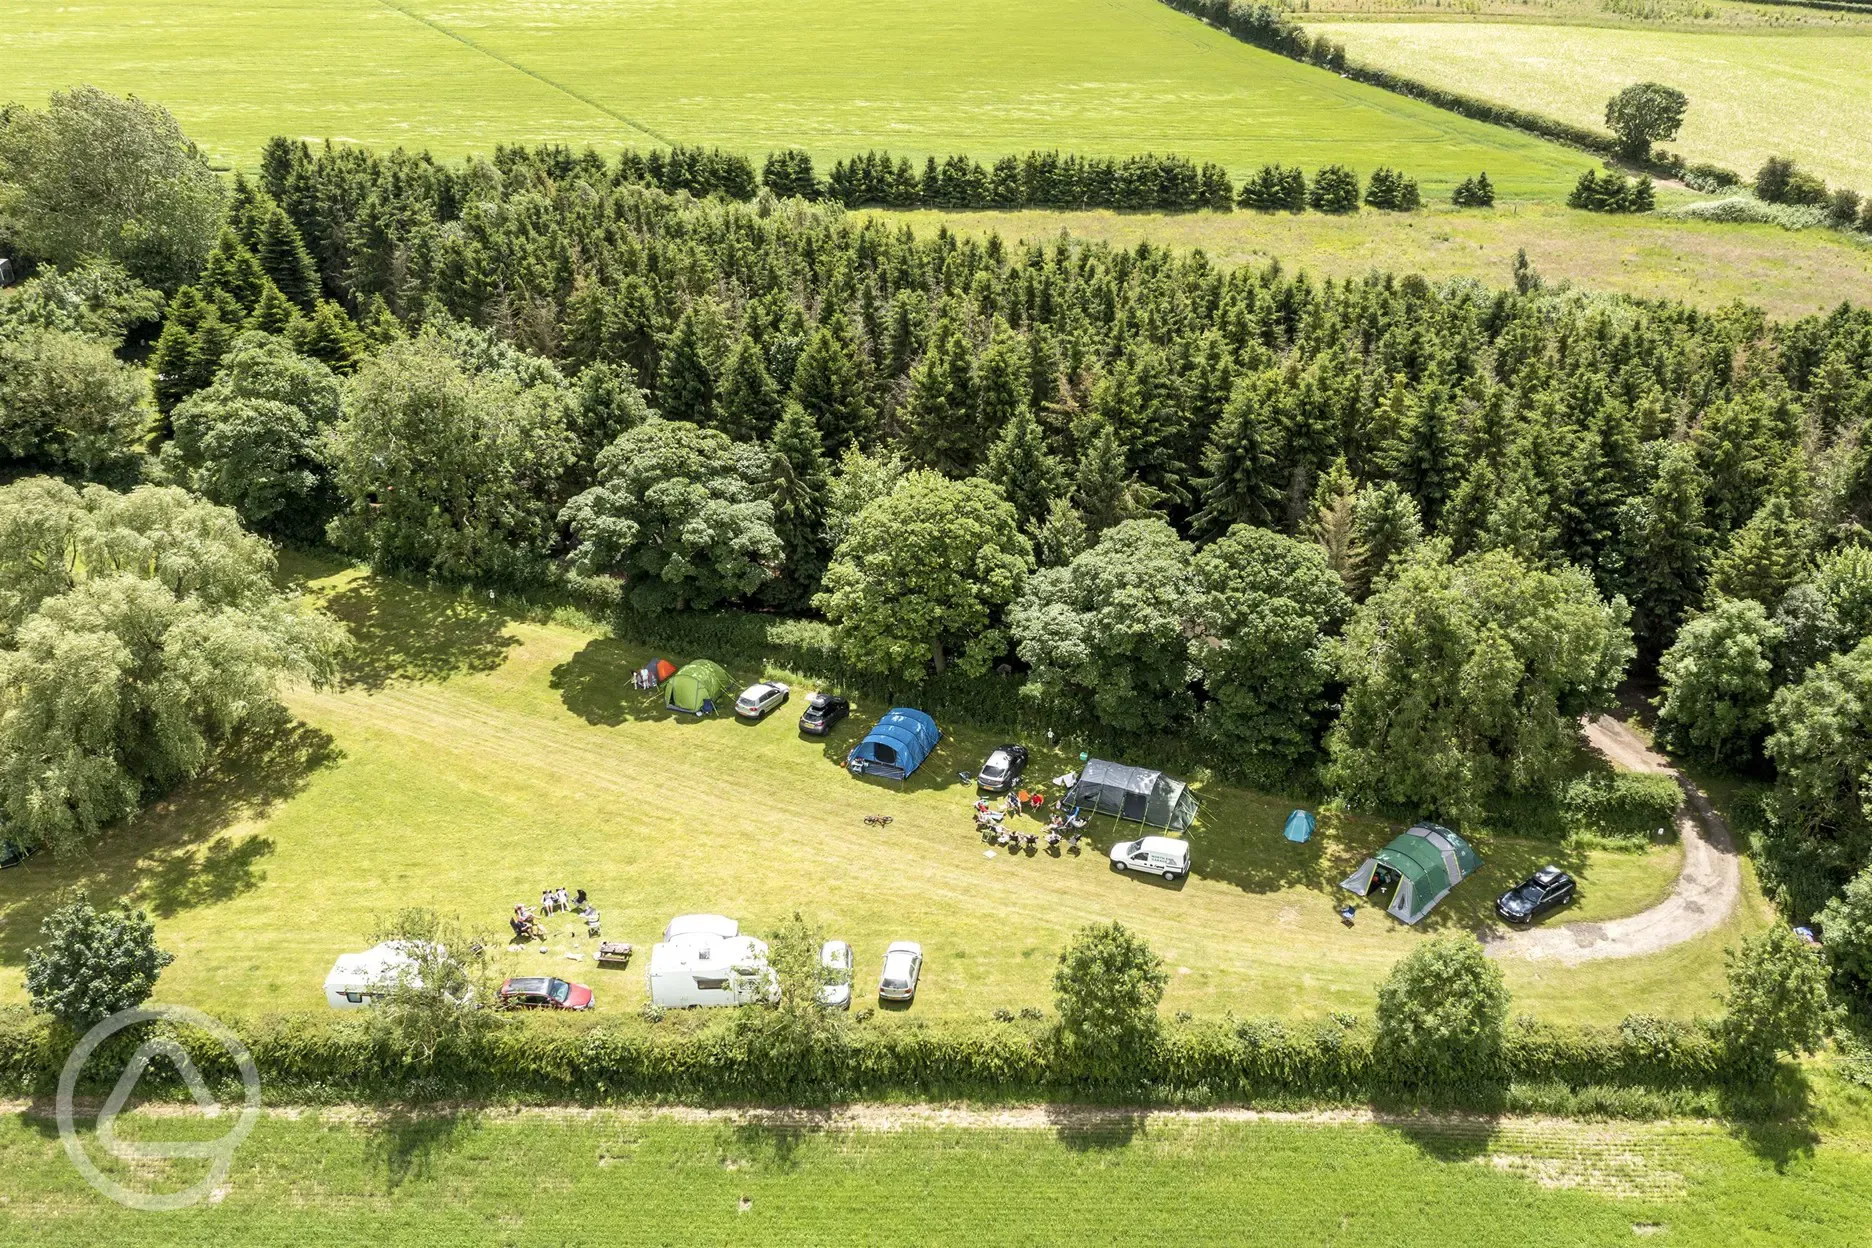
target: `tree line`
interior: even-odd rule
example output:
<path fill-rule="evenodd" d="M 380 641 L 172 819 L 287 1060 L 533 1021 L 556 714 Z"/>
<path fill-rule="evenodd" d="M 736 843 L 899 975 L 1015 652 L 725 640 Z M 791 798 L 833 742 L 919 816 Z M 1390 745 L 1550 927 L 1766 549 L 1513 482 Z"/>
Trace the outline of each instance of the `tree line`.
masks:
<path fill-rule="evenodd" d="M 1606 706 L 1629 670 L 1662 676 L 1664 730 L 1726 762 L 1778 776 L 1761 835 L 1766 876 L 1803 918 L 1864 875 L 1872 848 L 1862 780 L 1872 742 L 1866 529 L 1872 522 L 1872 314 L 1848 307 L 1782 324 L 1740 305 L 1718 311 L 1547 288 L 1528 270 L 1508 290 L 1384 274 L 1325 282 L 1275 266 L 1223 269 L 1198 252 L 916 233 L 796 200 L 745 207 L 618 181 L 604 160 L 516 148 L 466 164 L 275 139 L 255 183 L 237 179 L 184 274 L 129 251 L 83 260 L 56 254 L 4 302 L 0 430 L 16 471 L 158 479 L 187 487 L 269 536 L 328 541 L 381 568 L 498 585 L 596 577 L 648 612 L 732 606 L 823 617 L 850 663 L 913 686 L 945 666 L 1013 669 L 1047 713 L 1118 742 L 1197 741 L 1220 768 L 1270 783 L 1298 771 L 1366 806 L 1479 820 L 1501 800 L 1551 793 L 1566 773 L 1580 714 Z M 162 308 L 148 371 L 116 354 Z M 7 229 L 34 237 L 14 206 Z"/>

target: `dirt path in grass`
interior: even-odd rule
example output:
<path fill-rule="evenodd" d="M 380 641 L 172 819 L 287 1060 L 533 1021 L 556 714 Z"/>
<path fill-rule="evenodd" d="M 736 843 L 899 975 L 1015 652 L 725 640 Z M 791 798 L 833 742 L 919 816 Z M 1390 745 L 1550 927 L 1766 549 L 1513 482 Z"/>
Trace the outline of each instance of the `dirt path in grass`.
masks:
<path fill-rule="evenodd" d="M 1735 909 L 1740 893 L 1740 869 L 1728 826 L 1697 786 L 1649 747 L 1622 721 L 1598 716 L 1584 726 L 1588 741 L 1617 766 L 1634 771 L 1669 774 L 1682 786 L 1686 800 L 1677 812 L 1676 823 L 1684 851 L 1683 869 L 1670 895 L 1656 906 L 1627 918 L 1604 922 L 1582 922 L 1483 935 L 1484 942 L 1492 956 L 1516 956 L 1534 960 L 1552 959 L 1568 966 L 1600 959 L 1633 957 L 1656 953 L 1721 927 Z"/>

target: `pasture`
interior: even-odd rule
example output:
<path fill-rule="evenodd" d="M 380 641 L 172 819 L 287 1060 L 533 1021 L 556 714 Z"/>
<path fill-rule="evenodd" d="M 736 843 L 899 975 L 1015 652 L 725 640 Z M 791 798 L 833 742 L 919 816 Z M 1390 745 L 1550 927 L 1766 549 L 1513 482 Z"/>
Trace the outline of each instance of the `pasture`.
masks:
<path fill-rule="evenodd" d="M 799 145 L 825 161 L 877 146 L 917 157 L 961 151 L 980 158 L 1049 147 L 1112 155 L 1169 150 L 1226 164 L 1238 178 L 1266 161 L 1401 167 L 1438 192 L 1485 168 L 1505 196 L 1562 199 L 1588 159 L 1565 148 L 1470 121 L 1244 45 L 1152 0 L 949 0 L 711 0 L 710 4 L 630 0 L 320 0 L 259 6 L 247 0 L 81 0 L 53 7 L 30 0 L 0 0 L 0 98 L 38 104 L 53 90 L 84 82 L 162 102 L 219 163 L 250 168 L 270 135 L 430 149 L 442 157 L 490 151 L 497 142 L 589 144 L 604 150 L 673 142 L 721 146 L 754 154 Z"/>
<path fill-rule="evenodd" d="M 92 1193 L 66 1159 L 47 1111 L 12 1105 L 0 1118 L 0 1239 L 20 1247 L 74 1243 L 368 1245 L 604 1243 L 1130 1243 L 1473 1245 L 1605 1246 L 1652 1234 L 1671 1245 L 1796 1244 L 1814 1248 L 1860 1246 L 1872 1208 L 1872 1146 L 1861 1096 L 1821 1132 L 1778 1126 L 1739 1131 L 1700 1121 L 1645 1124 L 1466 1118 L 1375 1121 L 1348 1115 L 1136 1114 L 1062 1106 L 971 1112 L 956 1107 L 864 1106 L 830 1117 L 803 1112 L 758 1117 L 694 1111 L 439 1111 L 404 1117 L 341 1108 L 266 1113 L 211 1203 L 172 1214 L 131 1213 Z M 158 1111 L 125 1114 L 118 1130 L 135 1140 L 186 1138 L 191 1121 Z M 178 1186 L 200 1173 L 175 1162 Z"/>
<path fill-rule="evenodd" d="M 1872 129 L 1864 125 L 1865 85 L 1872 77 L 1872 21 L 1781 31 L 1650 29 L 1616 25 L 1540 25 L 1486 19 L 1470 21 L 1346 21 L 1313 27 L 1344 43 L 1352 60 L 1393 70 L 1423 81 L 1581 125 L 1603 127 L 1606 100 L 1619 89 L 1637 81 L 1658 81 L 1685 91 L 1691 103 L 1680 138 L 1664 145 L 1694 161 L 1716 162 L 1750 177 L 1769 154 L 1791 157 L 1832 183 L 1872 190 Z"/>
<path fill-rule="evenodd" d="M 586 889 L 603 915 L 605 937 L 634 942 L 641 956 L 629 970 L 597 970 L 575 918 L 550 918 L 550 953 L 503 953 L 506 967 L 591 983 L 603 1011 L 635 1011 L 644 1000 L 643 958 L 670 916 L 698 910 L 732 915 L 759 933 L 797 909 L 855 947 L 860 1004 L 868 1004 L 886 942 L 919 939 L 927 956 L 915 1014 L 983 1017 L 995 1008 L 1049 1007 L 1054 958 L 1076 927 L 1114 917 L 1141 930 L 1173 969 L 1165 1009 L 1317 1017 L 1335 1010 L 1370 1012 L 1376 983 L 1423 933 L 1488 925 L 1494 897 L 1546 861 L 1578 874 L 1583 898 L 1567 917 L 1591 920 L 1635 914 L 1670 891 L 1682 851 L 1590 852 L 1502 835 L 1477 840 L 1486 865 L 1415 930 L 1365 906 L 1351 928 L 1340 924 L 1338 880 L 1400 828 L 1364 818 L 1332 822 L 1307 846 L 1285 843 L 1279 829 L 1294 800 L 1205 784 L 1192 877 L 1172 885 L 1112 873 L 1103 849 L 1139 830 L 1101 817 L 1083 855 L 1013 854 L 984 844 L 970 822 L 974 790 L 956 775 L 975 768 L 997 739 L 954 722 L 938 751 L 904 787 L 852 779 L 840 763 L 881 706 L 864 704 L 824 743 L 796 733 L 801 697 L 759 725 L 673 717 L 629 678 L 649 654 L 570 621 L 520 618 L 480 601 L 321 565 L 300 568 L 358 641 L 345 686 L 288 698 L 301 723 L 225 759 L 218 769 L 115 833 L 91 860 L 40 858 L 0 877 L 0 1002 L 22 1000 L 20 969 L 46 907 L 69 885 L 146 906 L 176 963 L 165 972 L 156 999 L 232 1014 L 325 1009 L 320 985 L 336 954 L 364 948 L 375 921 L 402 906 L 429 906 L 503 937 L 510 908 L 552 885 Z M 1723 929 L 1655 956 L 1569 967 L 1506 959 L 1517 1009 L 1550 1018 L 1611 1023 L 1631 1011 L 1684 1016 L 1713 1012 L 1723 946 L 1767 920 L 1752 884 L 1739 911 Z M 1036 749 L 1030 779 L 1058 775 L 1077 758 Z M 894 817 L 882 830 L 862 822 L 874 812 Z"/>
<path fill-rule="evenodd" d="M 1395 214 L 1366 210 L 1355 216 L 1246 212 L 1149 216 L 1112 212 L 886 212 L 878 215 L 910 224 L 921 237 L 941 223 L 965 235 L 1046 241 L 1063 231 L 1129 248 L 1147 240 L 1154 245 L 1199 248 L 1222 265 L 1264 265 L 1272 261 L 1319 276 L 1358 277 L 1374 270 L 1421 274 L 1431 280 L 1472 279 L 1493 287 L 1509 286 L 1516 252 L 1523 249 L 1545 281 L 1642 298 L 1678 299 L 1709 311 L 1741 300 L 1784 320 L 1832 310 L 1845 300 L 1861 306 L 1872 299 L 1872 246 L 1830 229 L 1791 232 L 1765 225 L 1721 225 L 1635 216 L 1582 213 L 1551 204 L 1517 203 L 1486 210 L 1460 210 L 1436 203 L 1419 213 Z"/>

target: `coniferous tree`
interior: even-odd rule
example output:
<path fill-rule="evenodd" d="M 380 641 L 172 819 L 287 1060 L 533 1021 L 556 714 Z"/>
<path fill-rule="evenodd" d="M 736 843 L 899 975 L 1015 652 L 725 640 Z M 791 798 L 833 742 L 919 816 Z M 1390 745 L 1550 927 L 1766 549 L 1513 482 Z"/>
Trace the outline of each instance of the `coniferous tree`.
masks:
<path fill-rule="evenodd" d="M 822 326 L 812 337 L 799 359 L 792 378 L 790 397 L 804 408 L 820 431 L 823 447 L 829 457 L 839 454 L 848 446 L 864 444 L 870 438 L 873 414 L 861 391 L 857 370 L 848 346 L 828 327 Z"/>
<path fill-rule="evenodd" d="M 1702 599 L 1710 554 L 1711 533 L 1705 521 L 1704 499 L 1707 486 L 1692 448 L 1677 442 L 1661 449 L 1649 490 L 1627 503 L 1618 516 L 1618 537 L 1610 555 L 1608 572 L 1615 589 L 1633 605 L 1633 632 L 1641 656 L 1654 660 L 1668 644 L 1691 607 Z"/>
<path fill-rule="evenodd" d="M 278 204 L 269 201 L 256 207 L 252 246 L 261 268 L 286 297 L 302 309 L 312 309 L 320 294 L 321 287 L 316 268 L 297 229 Z"/>
<path fill-rule="evenodd" d="M 693 305 L 683 315 L 662 352 L 656 390 L 656 403 L 667 419 L 707 426 L 713 417 L 716 393 L 715 370 L 707 352 L 697 314 Z"/>
<path fill-rule="evenodd" d="M 1254 378 L 1245 378 L 1236 388 L 1213 431 L 1201 462 L 1205 474 L 1194 482 L 1200 493 L 1201 507 L 1192 520 L 1192 529 L 1199 539 L 1217 538 L 1236 523 L 1266 524 L 1280 504 L 1282 495 L 1261 414 L 1262 390 Z"/>
<path fill-rule="evenodd" d="M 817 428 L 800 404 L 788 402 L 775 428 L 769 450 L 772 466 L 773 527 L 782 544 L 784 559 L 780 577 L 762 589 L 762 597 L 778 606 L 794 610 L 806 606 L 818 590 L 828 553 L 824 537 L 828 474 Z"/>
<path fill-rule="evenodd" d="M 296 309 L 270 278 L 264 281 L 261 295 L 245 324 L 245 328 L 271 334 L 282 335 L 288 330 L 296 314 Z"/>
<path fill-rule="evenodd" d="M 767 369 L 762 351 L 750 336 L 744 335 L 737 343 L 725 366 L 715 399 L 714 426 L 736 440 L 761 440 L 771 436 L 781 417 L 783 404 L 779 391 Z"/>
<path fill-rule="evenodd" d="M 1793 511 L 1786 498 L 1778 494 L 1771 496 L 1742 528 L 1736 531 L 1711 567 L 1710 590 L 1712 594 L 1758 602 L 1770 613 L 1776 610 L 1789 590 L 1805 575 L 1812 545 L 1811 527 Z"/>
<path fill-rule="evenodd" d="M 321 300 L 311 316 L 296 318 L 289 328 L 288 337 L 296 351 L 325 363 L 335 372 L 344 375 L 354 372 L 363 361 L 365 354 L 363 342 L 354 325 L 337 304 L 327 300 Z"/>
<path fill-rule="evenodd" d="M 1065 489 L 1064 473 L 1060 465 L 1047 451 L 1043 434 L 1026 404 L 1022 401 L 990 450 L 982 475 L 999 486 L 1014 508 L 1023 526 L 1030 529 L 1048 519 Z"/>

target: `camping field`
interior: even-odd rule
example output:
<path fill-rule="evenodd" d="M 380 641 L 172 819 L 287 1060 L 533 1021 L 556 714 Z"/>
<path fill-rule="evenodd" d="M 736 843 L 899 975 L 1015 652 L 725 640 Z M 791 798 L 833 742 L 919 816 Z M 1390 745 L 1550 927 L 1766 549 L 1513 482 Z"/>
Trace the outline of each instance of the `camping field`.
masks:
<path fill-rule="evenodd" d="M 1864 125 L 1865 85 L 1872 77 L 1872 13 L 1844 16 L 1833 26 L 1803 25 L 1785 29 L 1635 28 L 1629 25 L 1540 25 L 1489 17 L 1465 21 L 1345 21 L 1314 27 L 1345 45 L 1352 60 L 1397 71 L 1416 79 L 1584 126 L 1603 127 L 1606 99 L 1631 82 L 1658 81 L 1684 90 L 1691 102 L 1680 138 L 1665 145 L 1693 161 L 1715 162 L 1749 177 L 1770 154 L 1791 157 L 1829 181 L 1862 190 L 1872 189 L 1872 128 Z"/>
<path fill-rule="evenodd" d="M 299 1245 L 695 1243 L 768 1245 L 806 1243 L 1132 1243 L 1468 1245 L 1598 1248 L 1644 1236 L 1678 1246 L 1786 1245 L 1857 1248 L 1872 1204 L 1872 1145 L 1863 1093 L 1841 1092 L 1823 1130 L 1771 1127 L 1742 1133 L 1704 1122 L 1635 1123 L 1473 1118 L 1371 1121 L 1365 1114 L 1137 1114 L 1058 1107 L 971 1112 L 958 1107 L 862 1106 L 830 1116 L 799 1112 L 752 1116 L 694 1111 L 440 1111 L 412 1117 L 342 1108 L 267 1113 L 212 1202 L 174 1214 L 132 1214 L 91 1192 L 68 1163 L 45 1112 L 14 1104 L 0 1111 L 0 1240 L 21 1247 L 83 1243 Z M 182 1139 L 188 1120 L 142 1112 L 120 1120 L 128 1138 Z"/>
<path fill-rule="evenodd" d="M 314 586 L 358 641 L 346 686 L 289 698 L 302 723 L 244 751 L 115 835 L 90 860 L 41 858 L 0 878 L 0 1002 L 22 1000 L 20 969 L 43 912 L 66 885 L 146 906 L 175 960 L 156 998 L 227 1014 L 324 1009 L 321 980 L 337 954 L 364 948 L 375 921 L 406 905 L 428 906 L 505 937 L 505 915 L 548 885 L 587 889 L 604 917 L 605 935 L 647 950 L 674 914 L 723 912 L 762 932 L 796 909 L 857 949 L 859 1004 L 868 1004 L 886 942 L 919 939 L 927 957 L 915 1014 L 982 1017 L 997 1008 L 1048 1007 L 1054 958 L 1076 927 L 1115 916 L 1143 933 L 1174 969 L 1165 1009 L 1317 1017 L 1336 1010 L 1370 1012 L 1376 983 L 1422 933 L 1488 925 L 1494 897 L 1546 861 L 1579 874 L 1583 898 L 1567 917 L 1588 920 L 1635 914 L 1668 894 L 1682 858 L 1675 844 L 1640 853 L 1580 852 L 1546 841 L 1480 837 L 1485 866 L 1415 930 L 1364 907 L 1350 929 L 1339 922 L 1337 880 L 1402 827 L 1350 819 L 1299 847 L 1279 836 L 1292 800 L 1207 784 L 1192 877 L 1173 886 L 1113 873 L 1102 849 L 1132 834 L 1101 818 L 1084 855 L 1010 855 L 979 840 L 958 771 L 975 768 L 996 739 L 953 722 L 941 747 L 904 788 L 849 778 L 839 763 L 881 706 L 860 705 L 827 743 L 798 735 L 799 698 L 759 725 L 672 718 L 655 695 L 634 692 L 628 676 L 649 654 L 570 623 L 514 618 L 481 602 L 322 566 Z M 1558 1019 L 1612 1023 L 1630 1011 L 1684 1016 L 1713 1012 L 1723 946 L 1767 919 L 1753 887 L 1726 927 L 1657 955 L 1578 966 L 1505 959 L 1518 1010 Z M 506 966 L 590 982 L 605 1011 L 636 1010 L 645 998 L 641 958 L 628 970 L 596 970 L 572 917 L 552 918 L 550 953 L 503 953 Z M 1030 779 L 1065 772 L 1072 758 L 1036 750 Z M 864 825 L 871 813 L 894 816 L 887 829 Z"/>
<path fill-rule="evenodd" d="M 450 158 L 505 142 L 648 147 L 667 142 L 718 145 L 754 154 L 797 145 L 826 160 L 877 146 L 916 156 L 964 152 L 980 157 L 1051 147 L 1104 155 L 1169 150 L 1226 164 L 1238 177 L 1267 161 L 1401 167 L 1437 193 L 1484 168 L 1506 196 L 1561 199 L 1589 160 L 1581 154 L 1504 129 L 1483 125 L 1245 46 L 1153 0 L 953 0 L 937 6 L 914 0 L 568 0 L 313 0 L 259 5 L 247 0 L 78 0 L 55 7 L 29 0 L 0 0 L 0 98 L 40 105 L 51 91 L 84 82 L 162 102 L 219 163 L 251 167 L 270 135 L 428 148 Z"/>

